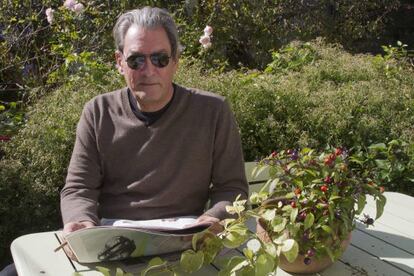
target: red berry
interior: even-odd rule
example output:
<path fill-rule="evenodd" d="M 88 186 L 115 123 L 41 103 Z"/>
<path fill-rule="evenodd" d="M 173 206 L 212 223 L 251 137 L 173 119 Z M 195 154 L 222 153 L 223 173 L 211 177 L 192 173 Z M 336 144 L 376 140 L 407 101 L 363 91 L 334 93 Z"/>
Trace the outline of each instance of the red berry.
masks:
<path fill-rule="evenodd" d="M 287 150 L 287 154 L 289 154 L 289 155 L 293 153 L 293 150 L 289 149 Z"/>
<path fill-rule="evenodd" d="M 330 167 L 332 166 L 336 158 L 337 157 L 333 154 L 331 154 L 324 159 L 324 164 Z"/>
<path fill-rule="evenodd" d="M 294 201 L 293 200 L 290 204 L 292 208 L 296 208 L 296 202 Z"/>
<path fill-rule="evenodd" d="M 313 257 L 315 254 L 315 250 L 311 248 L 311 249 L 308 250 L 306 254 L 308 257 Z"/>
<path fill-rule="evenodd" d="M 325 183 L 330 184 L 332 182 L 332 178 L 330 176 L 326 176 L 324 180 Z"/>
<path fill-rule="evenodd" d="M 304 258 L 304 264 L 306 265 L 310 265 L 311 261 L 312 260 L 308 257 Z"/>
<path fill-rule="evenodd" d="M 276 157 L 277 153 L 278 152 L 274 151 L 271 153 L 271 157 L 273 158 Z"/>
<path fill-rule="evenodd" d="M 320 187 L 320 190 L 323 192 L 327 192 L 328 188 L 328 186 L 324 185 Z"/>
<path fill-rule="evenodd" d="M 337 156 L 342 154 L 343 152 L 344 151 L 340 148 L 336 148 L 335 151 L 335 155 L 337 155 Z"/>

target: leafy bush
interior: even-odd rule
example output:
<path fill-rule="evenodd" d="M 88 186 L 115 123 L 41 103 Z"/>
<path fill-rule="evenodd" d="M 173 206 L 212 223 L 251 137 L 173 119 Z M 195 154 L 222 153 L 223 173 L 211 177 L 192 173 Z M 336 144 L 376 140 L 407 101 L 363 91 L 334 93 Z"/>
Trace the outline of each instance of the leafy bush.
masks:
<path fill-rule="evenodd" d="M 385 33 L 398 14 L 394 13 L 403 5 L 399 0 L 339 1 L 316 0 L 304 1 L 291 0 L 287 1 L 216 0 L 212 1 L 182 0 L 178 1 L 152 0 L 128 1 L 109 1 L 97 0 L 84 2 L 85 7 L 79 14 L 63 6 L 64 0 L 32 1 L 22 1 L 14 0 L 8 2 L 8 9 L 0 9 L 0 82 L 18 83 L 26 87 L 35 87 L 47 83 L 61 83 L 60 72 L 71 75 L 80 70 L 88 74 L 90 67 L 98 66 L 93 60 L 100 59 L 104 62 L 112 61 L 113 42 L 111 36 L 111 30 L 116 18 L 121 12 L 146 5 L 159 6 L 172 12 L 177 22 L 184 47 L 184 54 L 188 56 L 201 56 L 213 66 L 221 65 L 226 62 L 233 67 L 243 66 L 264 68 L 271 59 L 270 51 L 279 48 L 294 39 L 307 39 L 318 36 L 323 36 L 334 42 L 339 42 L 350 47 L 362 41 L 370 41 L 375 46 L 363 50 L 381 50 L 378 38 Z M 213 46 L 208 55 L 204 55 L 198 40 L 206 23 L 214 26 Z M 47 8 L 54 9 L 53 20 L 48 20 L 46 13 Z M 387 44 L 391 41 L 381 41 Z"/>
<path fill-rule="evenodd" d="M 386 143 L 399 137 L 407 142 L 407 146 L 401 145 L 405 164 L 403 191 L 409 191 L 411 175 L 412 151 L 414 132 L 414 90 L 414 74 L 412 68 L 401 64 L 393 74 L 387 74 L 386 65 L 398 63 L 393 57 L 388 60 L 365 55 L 351 55 L 343 51 L 339 46 L 327 45 L 319 40 L 306 45 L 296 42 L 278 52 L 277 58 L 282 61 L 273 63 L 271 73 L 256 71 L 233 71 L 222 73 L 203 69 L 202 63 L 194 59 L 183 59 L 176 82 L 184 85 L 217 92 L 227 97 L 232 106 L 239 125 L 246 160 L 253 160 L 266 156 L 274 150 L 300 148 L 308 146 L 319 149 L 332 145 L 365 150 L 371 143 Z M 75 137 L 75 128 L 84 103 L 97 94 L 113 90 L 124 85 L 116 71 L 111 70 L 102 75 L 102 84 L 91 82 L 87 76 L 64 86 L 41 98 L 33 107 L 29 108 L 27 125 L 4 146 L 5 155 L 0 164 L 0 198 L 4 199 L 0 207 L 0 233 L 2 249 L 0 255 L 2 260 L 12 239 L 24 233 L 61 228 L 59 208 L 59 191 L 63 185 Z M 390 155 L 392 165 L 388 168 L 394 172 L 401 166 L 395 160 L 400 160 L 400 154 Z M 389 174 L 389 183 L 400 183 L 399 173 Z M 389 189 L 400 189 L 390 184 Z M 385 159 L 384 154 L 375 159 Z M 295 70 L 285 70 L 294 66 Z"/>
<path fill-rule="evenodd" d="M 317 40 L 309 44 L 291 43 L 276 53 L 277 61 L 269 64 L 272 74 L 266 74 L 256 71 L 249 71 L 242 73 L 236 71 L 220 74 L 210 72 L 208 77 L 198 73 L 199 63 L 187 68 L 184 77 L 179 77 L 179 82 L 189 86 L 195 86 L 220 93 L 227 96 L 232 104 L 240 127 L 246 160 L 252 160 L 262 157 L 275 149 L 307 147 L 322 148 L 328 144 L 351 148 L 357 145 L 365 147 L 373 143 L 390 141 L 397 137 L 412 143 L 414 130 L 413 123 L 414 117 L 413 102 L 414 92 L 412 88 L 414 84 L 414 69 L 408 65 L 402 66 L 391 75 L 384 69 L 398 63 L 394 58 L 387 60 L 367 55 L 352 55 L 342 50 L 340 46 L 326 45 L 323 41 Z M 303 53 L 308 58 L 297 58 L 301 50 L 306 49 Z"/>
<path fill-rule="evenodd" d="M 381 143 L 370 145 L 366 151 L 358 151 L 358 154 L 353 156 L 353 161 L 361 166 L 368 167 L 367 171 L 371 176 L 374 182 L 379 183 L 383 183 L 388 189 L 411 195 L 414 195 L 413 189 L 414 175 L 414 144 L 409 144 L 399 140 L 392 140 L 387 144 Z"/>
<path fill-rule="evenodd" d="M 112 74 L 107 74 L 104 81 L 112 84 L 103 86 L 84 80 L 80 82 L 64 86 L 41 100 L 28 110 L 28 123 L 20 132 L 4 145 L 6 156 L 0 162 L 0 197 L 2 201 L 0 205 L 0 216 L 1 220 L 0 227 L 0 259 L 5 260 L 11 240 L 26 233 L 59 229 L 61 225 L 59 206 L 59 192 L 64 183 L 68 165 L 73 147 L 75 136 L 75 129 L 85 102 L 96 95 L 122 85 L 119 76 L 113 71 Z"/>

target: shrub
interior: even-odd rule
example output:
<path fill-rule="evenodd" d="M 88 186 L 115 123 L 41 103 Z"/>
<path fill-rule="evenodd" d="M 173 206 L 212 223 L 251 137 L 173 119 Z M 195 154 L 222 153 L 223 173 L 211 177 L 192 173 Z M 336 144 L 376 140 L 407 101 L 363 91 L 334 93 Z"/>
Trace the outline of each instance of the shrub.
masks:
<path fill-rule="evenodd" d="M 277 53 L 277 60 L 282 62 L 272 62 L 269 66 L 271 74 L 266 74 L 256 71 L 233 71 L 223 74 L 209 72 L 207 77 L 199 73 L 200 64 L 196 64 L 186 69 L 186 74 L 178 78 L 180 82 L 189 86 L 193 85 L 225 95 L 230 99 L 240 127 L 246 160 L 253 160 L 264 156 L 275 149 L 307 147 L 306 146 L 321 148 L 328 144 L 351 148 L 357 145 L 365 147 L 373 143 L 390 141 L 397 137 L 409 142 L 413 141 L 413 128 L 414 112 L 412 108 L 414 76 L 413 67 L 401 64 L 390 75 L 386 69 L 398 62 L 394 59 L 385 60 L 367 55 L 351 55 L 335 45 L 326 45 L 322 40 L 317 40 L 305 46 L 301 43 L 295 42 L 288 45 Z M 304 53 L 308 58 L 298 58 L 301 49 L 306 49 Z"/>
<path fill-rule="evenodd" d="M 106 79 L 110 85 L 103 86 L 87 81 L 82 81 L 61 87 L 30 108 L 27 115 L 29 119 L 25 127 L 20 132 L 4 145 L 6 156 L 0 162 L 0 197 L 2 201 L 0 205 L 0 242 L 1 246 L 0 259 L 4 261 L 11 241 L 18 236 L 27 233 L 58 229 L 62 226 L 59 208 L 59 192 L 64 183 L 68 165 L 74 142 L 76 125 L 85 102 L 94 96 L 110 89 L 121 86 L 119 75 L 114 74 L 107 74 Z"/>
<path fill-rule="evenodd" d="M 245 158 L 250 161 L 266 156 L 274 150 L 300 148 L 308 146 L 319 149 L 332 145 L 365 150 L 371 143 L 386 143 L 399 137 L 409 143 L 401 149 L 407 153 L 402 161 L 407 170 L 404 174 L 404 191 L 410 190 L 410 176 L 414 130 L 414 90 L 414 74 L 411 68 L 402 64 L 391 74 L 387 74 L 385 65 L 395 63 L 395 59 L 385 60 L 365 55 L 351 55 L 343 51 L 339 46 L 327 45 L 321 41 L 315 41 L 305 46 L 300 43 L 293 43 L 280 51 L 278 59 L 284 61 L 273 63 L 271 73 L 256 71 L 233 71 L 222 73 L 204 70 L 201 62 L 193 59 L 183 59 L 176 82 L 184 85 L 214 91 L 227 97 L 232 106 L 240 129 Z M 97 94 L 113 90 L 124 85 L 116 71 L 110 70 L 103 75 L 102 84 L 90 82 L 89 78 L 81 78 L 57 89 L 29 108 L 27 125 L 4 146 L 5 156 L 0 164 L 0 198 L 4 199 L 0 208 L 1 221 L 0 226 L 2 250 L 0 256 L 2 260 L 12 239 L 24 233 L 61 228 L 59 208 L 59 191 L 63 185 L 75 137 L 75 128 L 84 103 Z M 397 174 L 390 174 L 388 183 L 397 183 Z M 304 47 L 309 50 L 302 52 L 312 59 L 298 57 Z M 396 161 L 390 167 L 393 171 L 400 166 Z M 389 189 L 399 190 L 397 186 L 390 185 Z M 292 67 L 291 63 L 295 64 L 295 70 L 285 70 Z M 384 155 L 379 155 L 379 159 L 385 159 Z"/>
<path fill-rule="evenodd" d="M 370 41 L 368 48 L 359 46 L 354 48 L 379 51 L 381 43 L 387 43 L 391 41 L 378 41 L 387 31 L 394 19 L 398 17 L 397 11 L 405 4 L 398 0 L 340 1 L 312 0 L 306 1 L 278 1 L 222 0 L 206 1 L 186 0 L 176 1 L 154 0 L 128 1 L 84 1 L 85 8 L 80 15 L 63 7 L 63 0 L 34 1 L 23 1 L 13 0 L 8 2 L 8 9 L 0 9 L 0 82 L 18 83 L 29 88 L 45 84 L 46 80 L 60 83 L 61 79 L 56 76 L 55 70 L 72 73 L 84 67 L 78 65 L 94 66 L 92 60 L 99 58 L 106 62 L 111 61 L 113 44 L 110 31 L 116 18 L 121 12 L 145 5 L 159 6 L 170 10 L 178 23 L 183 43 L 185 47 L 184 54 L 188 56 L 199 56 L 201 48 L 198 39 L 205 25 L 209 24 L 214 27 L 213 40 L 213 47 L 208 55 L 202 55 L 211 65 L 226 62 L 233 67 L 243 66 L 264 68 L 271 59 L 269 51 L 277 49 L 295 39 L 307 39 L 318 36 L 324 36 L 335 42 L 339 42 L 351 47 L 362 41 Z M 55 10 L 51 25 L 47 20 L 46 11 L 49 7 Z M 410 37 L 408 30 L 406 36 Z"/>

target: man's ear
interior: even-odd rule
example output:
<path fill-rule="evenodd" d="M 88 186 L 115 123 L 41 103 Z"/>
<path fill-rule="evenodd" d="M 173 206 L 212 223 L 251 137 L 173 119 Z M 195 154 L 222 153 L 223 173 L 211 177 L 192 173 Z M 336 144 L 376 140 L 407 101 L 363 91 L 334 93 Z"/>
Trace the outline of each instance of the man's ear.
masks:
<path fill-rule="evenodd" d="M 177 58 L 172 60 L 172 62 L 174 62 L 173 66 L 175 67 L 173 67 L 174 75 L 177 71 L 179 66 L 179 59 L 177 56 Z"/>
<path fill-rule="evenodd" d="M 117 67 L 119 73 L 123 75 L 124 73 L 122 65 L 123 57 L 122 53 L 118 50 L 116 51 L 115 52 L 116 67 Z"/>

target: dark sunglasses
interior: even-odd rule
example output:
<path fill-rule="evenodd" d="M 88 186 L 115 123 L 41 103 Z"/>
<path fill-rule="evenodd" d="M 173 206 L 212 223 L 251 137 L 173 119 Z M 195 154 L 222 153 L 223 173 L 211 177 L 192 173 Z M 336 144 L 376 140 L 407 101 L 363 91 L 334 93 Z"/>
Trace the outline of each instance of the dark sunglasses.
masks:
<path fill-rule="evenodd" d="M 133 54 L 126 59 L 126 61 L 129 67 L 134 70 L 141 69 L 145 63 L 146 59 L 146 57 L 149 57 L 152 64 L 157 67 L 160 68 L 166 67 L 169 63 L 169 61 L 171 57 L 166 53 L 161 52 L 159 53 L 153 53 L 149 55 L 139 54 Z"/>

